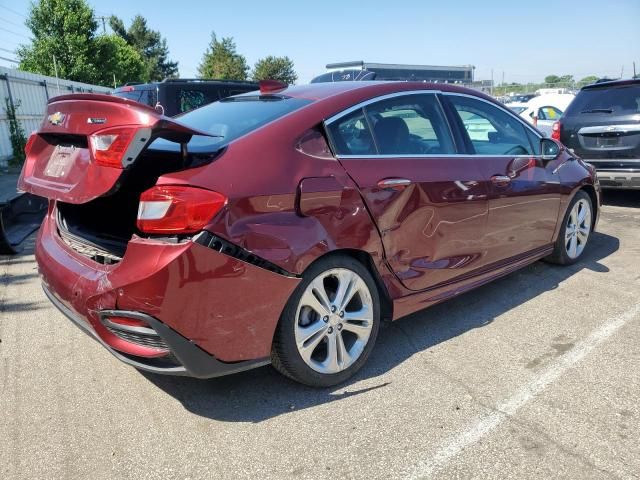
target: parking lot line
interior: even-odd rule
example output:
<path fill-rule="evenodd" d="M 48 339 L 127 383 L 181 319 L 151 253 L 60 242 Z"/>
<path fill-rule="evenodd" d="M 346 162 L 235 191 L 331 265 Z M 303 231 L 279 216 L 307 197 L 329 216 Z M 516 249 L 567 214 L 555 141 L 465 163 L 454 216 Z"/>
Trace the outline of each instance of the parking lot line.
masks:
<path fill-rule="evenodd" d="M 566 372 L 583 359 L 625 325 L 640 315 L 640 302 L 620 315 L 610 319 L 600 327 L 595 330 L 586 338 L 531 381 L 525 385 L 511 397 L 497 405 L 493 411 L 487 415 L 480 417 L 465 430 L 455 435 L 447 442 L 432 456 L 420 462 L 408 473 L 407 478 L 413 480 L 428 478 L 444 467 L 455 457 L 465 449 L 473 445 L 490 433 L 509 417 L 514 415 L 519 409 L 537 396 Z"/>

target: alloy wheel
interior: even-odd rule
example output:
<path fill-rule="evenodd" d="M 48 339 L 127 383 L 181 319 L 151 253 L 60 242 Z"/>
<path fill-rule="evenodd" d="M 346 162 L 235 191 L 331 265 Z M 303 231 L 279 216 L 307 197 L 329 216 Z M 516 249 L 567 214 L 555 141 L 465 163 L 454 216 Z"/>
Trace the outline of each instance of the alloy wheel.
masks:
<path fill-rule="evenodd" d="M 295 339 L 298 351 L 304 362 L 315 371 L 325 374 L 334 374 L 349 368 L 362 354 L 369 340 L 373 325 L 373 309 L 371 293 L 363 279 L 350 269 L 335 268 L 326 271 L 317 276 L 308 286 L 302 295 L 296 312 L 295 331 Z"/>
<path fill-rule="evenodd" d="M 565 232 L 565 246 L 567 254 L 571 259 L 576 259 L 581 255 L 587 243 L 590 234 L 591 226 L 591 209 L 589 203 L 584 199 L 580 199 L 574 205 L 568 217 Z"/>

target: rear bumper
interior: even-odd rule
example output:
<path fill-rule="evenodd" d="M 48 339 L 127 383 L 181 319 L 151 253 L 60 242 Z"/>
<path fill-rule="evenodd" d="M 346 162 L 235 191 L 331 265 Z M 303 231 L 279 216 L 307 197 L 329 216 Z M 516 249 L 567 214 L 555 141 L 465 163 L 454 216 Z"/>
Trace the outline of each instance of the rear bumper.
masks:
<path fill-rule="evenodd" d="M 193 376 L 203 378 L 227 374 L 268 363 L 274 331 L 285 304 L 300 280 L 266 270 L 190 241 L 175 243 L 133 237 L 121 262 L 111 265 L 99 264 L 75 251 L 62 242 L 51 211 L 41 227 L 36 246 L 36 258 L 47 296 L 63 313 L 125 363 L 151 372 Z M 171 358 L 179 361 L 173 365 L 163 360 L 167 353 L 114 334 L 103 321 L 105 312 L 141 319 L 153 328 L 169 348 Z"/>
<path fill-rule="evenodd" d="M 597 175 L 602 188 L 621 189 L 640 189 L 640 170 L 634 171 L 617 171 L 597 170 Z"/>
<path fill-rule="evenodd" d="M 169 347 L 177 362 L 175 365 L 163 364 L 154 358 L 138 357 L 121 353 L 110 346 L 75 312 L 66 306 L 43 284 L 43 290 L 51 302 L 81 330 L 104 347 L 119 360 L 138 369 L 154 373 L 181 376 L 189 376 L 199 378 L 211 378 L 231 374 L 265 365 L 270 364 L 270 358 L 259 359 L 230 363 L 222 362 L 205 352 L 187 339 L 151 316 L 137 312 L 109 311 L 114 314 L 129 314 L 134 313 L 145 320 L 153 328 Z"/>

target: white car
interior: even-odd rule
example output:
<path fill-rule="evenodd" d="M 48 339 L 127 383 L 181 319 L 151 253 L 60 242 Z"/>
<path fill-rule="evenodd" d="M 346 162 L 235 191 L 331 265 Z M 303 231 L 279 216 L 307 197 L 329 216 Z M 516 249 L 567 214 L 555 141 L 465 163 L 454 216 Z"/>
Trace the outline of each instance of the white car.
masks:
<path fill-rule="evenodd" d="M 572 94 L 548 94 L 535 97 L 526 103 L 511 103 L 507 105 L 510 109 L 535 126 L 547 136 L 551 135 L 553 123 L 559 119 L 567 108 L 575 96 Z"/>

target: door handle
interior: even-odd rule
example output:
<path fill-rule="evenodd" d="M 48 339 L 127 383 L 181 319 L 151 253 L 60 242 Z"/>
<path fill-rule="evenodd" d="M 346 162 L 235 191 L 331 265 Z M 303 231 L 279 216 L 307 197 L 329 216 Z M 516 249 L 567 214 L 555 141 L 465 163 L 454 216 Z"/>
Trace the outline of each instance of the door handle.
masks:
<path fill-rule="evenodd" d="M 491 182 L 496 185 L 500 186 L 504 186 L 508 185 L 511 181 L 511 177 L 510 177 L 506 175 L 493 175 L 491 178 Z"/>
<path fill-rule="evenodd" d="M 404 189 L 404 188 L 412 183 L 411 180 L 403 178 L 388 178 L 377 181 L 377 186 L 382 189 L 391 189 L 400 191 Z"/>

